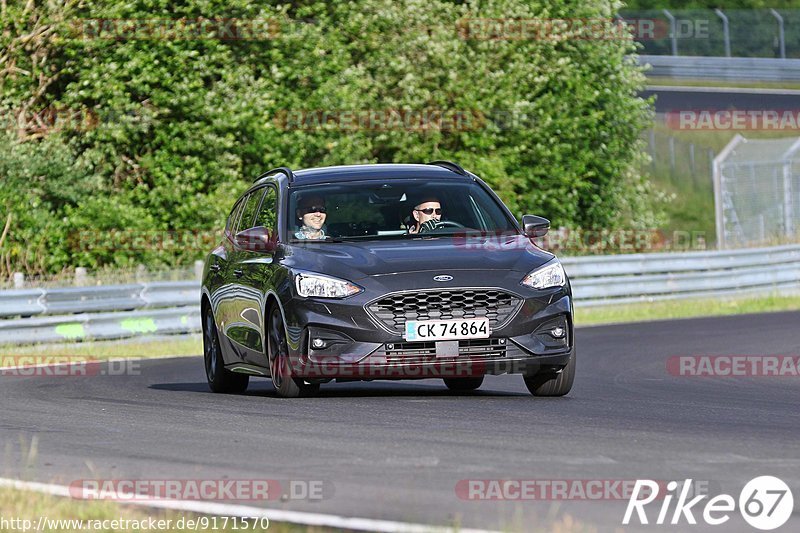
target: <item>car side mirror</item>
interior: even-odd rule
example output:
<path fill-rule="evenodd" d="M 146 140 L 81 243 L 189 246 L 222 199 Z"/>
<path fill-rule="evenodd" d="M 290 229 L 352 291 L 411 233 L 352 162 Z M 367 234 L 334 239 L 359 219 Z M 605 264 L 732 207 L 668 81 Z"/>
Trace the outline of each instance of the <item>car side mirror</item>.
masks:
<path fill-rule="evenodd" d="M 275 251 L 278 242 L 277 233 L 263 226 L 257 226 L 237 233 L 234 239 L 236 246 L 247 251 L 255 252 L 270 253 Z"/>
<path fill-rule="evenodd" d="M 550 222 L 548 219 L 534 215 L 524 215 L 522 218 L 522 224 L 525 235 L 530 238 L 544 237 L 548 233 L 550 226 Z"/>

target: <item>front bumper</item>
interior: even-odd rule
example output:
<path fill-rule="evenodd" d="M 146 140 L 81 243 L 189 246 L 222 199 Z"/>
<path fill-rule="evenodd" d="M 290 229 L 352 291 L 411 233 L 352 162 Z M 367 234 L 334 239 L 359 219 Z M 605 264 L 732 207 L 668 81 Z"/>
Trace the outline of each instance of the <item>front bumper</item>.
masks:
<path fill-rule="evenodd" d="M 544 290 L 529 290 L 521 286 L 506 290 L 520 297 L 523 301 L 512 318 L 499 328 L 492 331 L 489 338 L 464 341 L 406 342 L 402 336 L 389 330 L 365 307 L 375 299 L 376 292 L 370 291 L 341 300 L 294 297 L 284 304 L 293 371 L 295 376 L 312 381 L 363 379 L 418 379 L 440 377 L 471 377 L 509 373 L 533 374 L 545 368 L 558 369 L 567 363 L 574 346 L 571 293 L 568 286 Z M 565 332 L 557 338 L 550 332 L 559 326 Z"/>

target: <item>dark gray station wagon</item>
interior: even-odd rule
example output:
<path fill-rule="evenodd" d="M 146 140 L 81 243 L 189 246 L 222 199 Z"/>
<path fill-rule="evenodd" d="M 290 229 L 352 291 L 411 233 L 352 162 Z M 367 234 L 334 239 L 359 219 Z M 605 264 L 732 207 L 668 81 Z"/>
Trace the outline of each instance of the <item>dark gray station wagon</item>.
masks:
<path fill-rule="evenodd" d="M 576 370 L 570 283 L 557 257 L 537 247 L 532 239 L 545 235 L 550 223 L 544 218 L 526 214 L 520 224 L 482 179 L 451 162 L 439 161 L 428 164 L 382 164 L 318 168 L 296 171 L 281 167 L 263 174 L 235 204 L 228 219 L 223 242 L 206 257 L 202 289 L 202 302 L 205 368 L 210 388 L 216 392 L 244 392 L 251 376 L 270 377 L 280 397 L 294 397 L 318 393 L 321 384 L 334 381 L 441 378 L 451 390 L 464 391 L 480 388 L 486 374 L 521 373 L 528 389 L 535 396 L 561 396 L 570 392 Z"/>

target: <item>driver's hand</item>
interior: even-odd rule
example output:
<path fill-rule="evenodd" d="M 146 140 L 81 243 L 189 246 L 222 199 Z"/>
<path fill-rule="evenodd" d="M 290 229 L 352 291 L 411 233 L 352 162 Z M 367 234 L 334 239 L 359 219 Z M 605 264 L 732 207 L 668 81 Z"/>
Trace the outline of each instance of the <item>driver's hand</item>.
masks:
<path fill-rule="evenodd" d="M 422 233 L 435 230 L 437 227 L 438 223 L 435 219 L 431 219 L 420 225 L 419 233 Z"/>

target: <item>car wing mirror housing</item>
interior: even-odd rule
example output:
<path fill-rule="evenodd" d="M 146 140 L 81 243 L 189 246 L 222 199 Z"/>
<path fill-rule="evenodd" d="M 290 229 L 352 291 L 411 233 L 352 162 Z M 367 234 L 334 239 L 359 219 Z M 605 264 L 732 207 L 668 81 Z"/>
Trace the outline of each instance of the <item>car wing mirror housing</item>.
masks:
<path fill-rule="evenodd" d="M 550 226 L 550 221 L 546 218 L 534 215 L 524 215 L 522 218 L 522 224 L 525 235 L 530 238 L 544 237 L 548 233 Z"/>
<path fill-rule="evenodd" d="M 271 253 L 275 251 L 278 243 L 277 232 L 263 226 L 257 226 L 237 233 L 235 237 L 235 242 L 238 247 L 251 252 Z"/>

